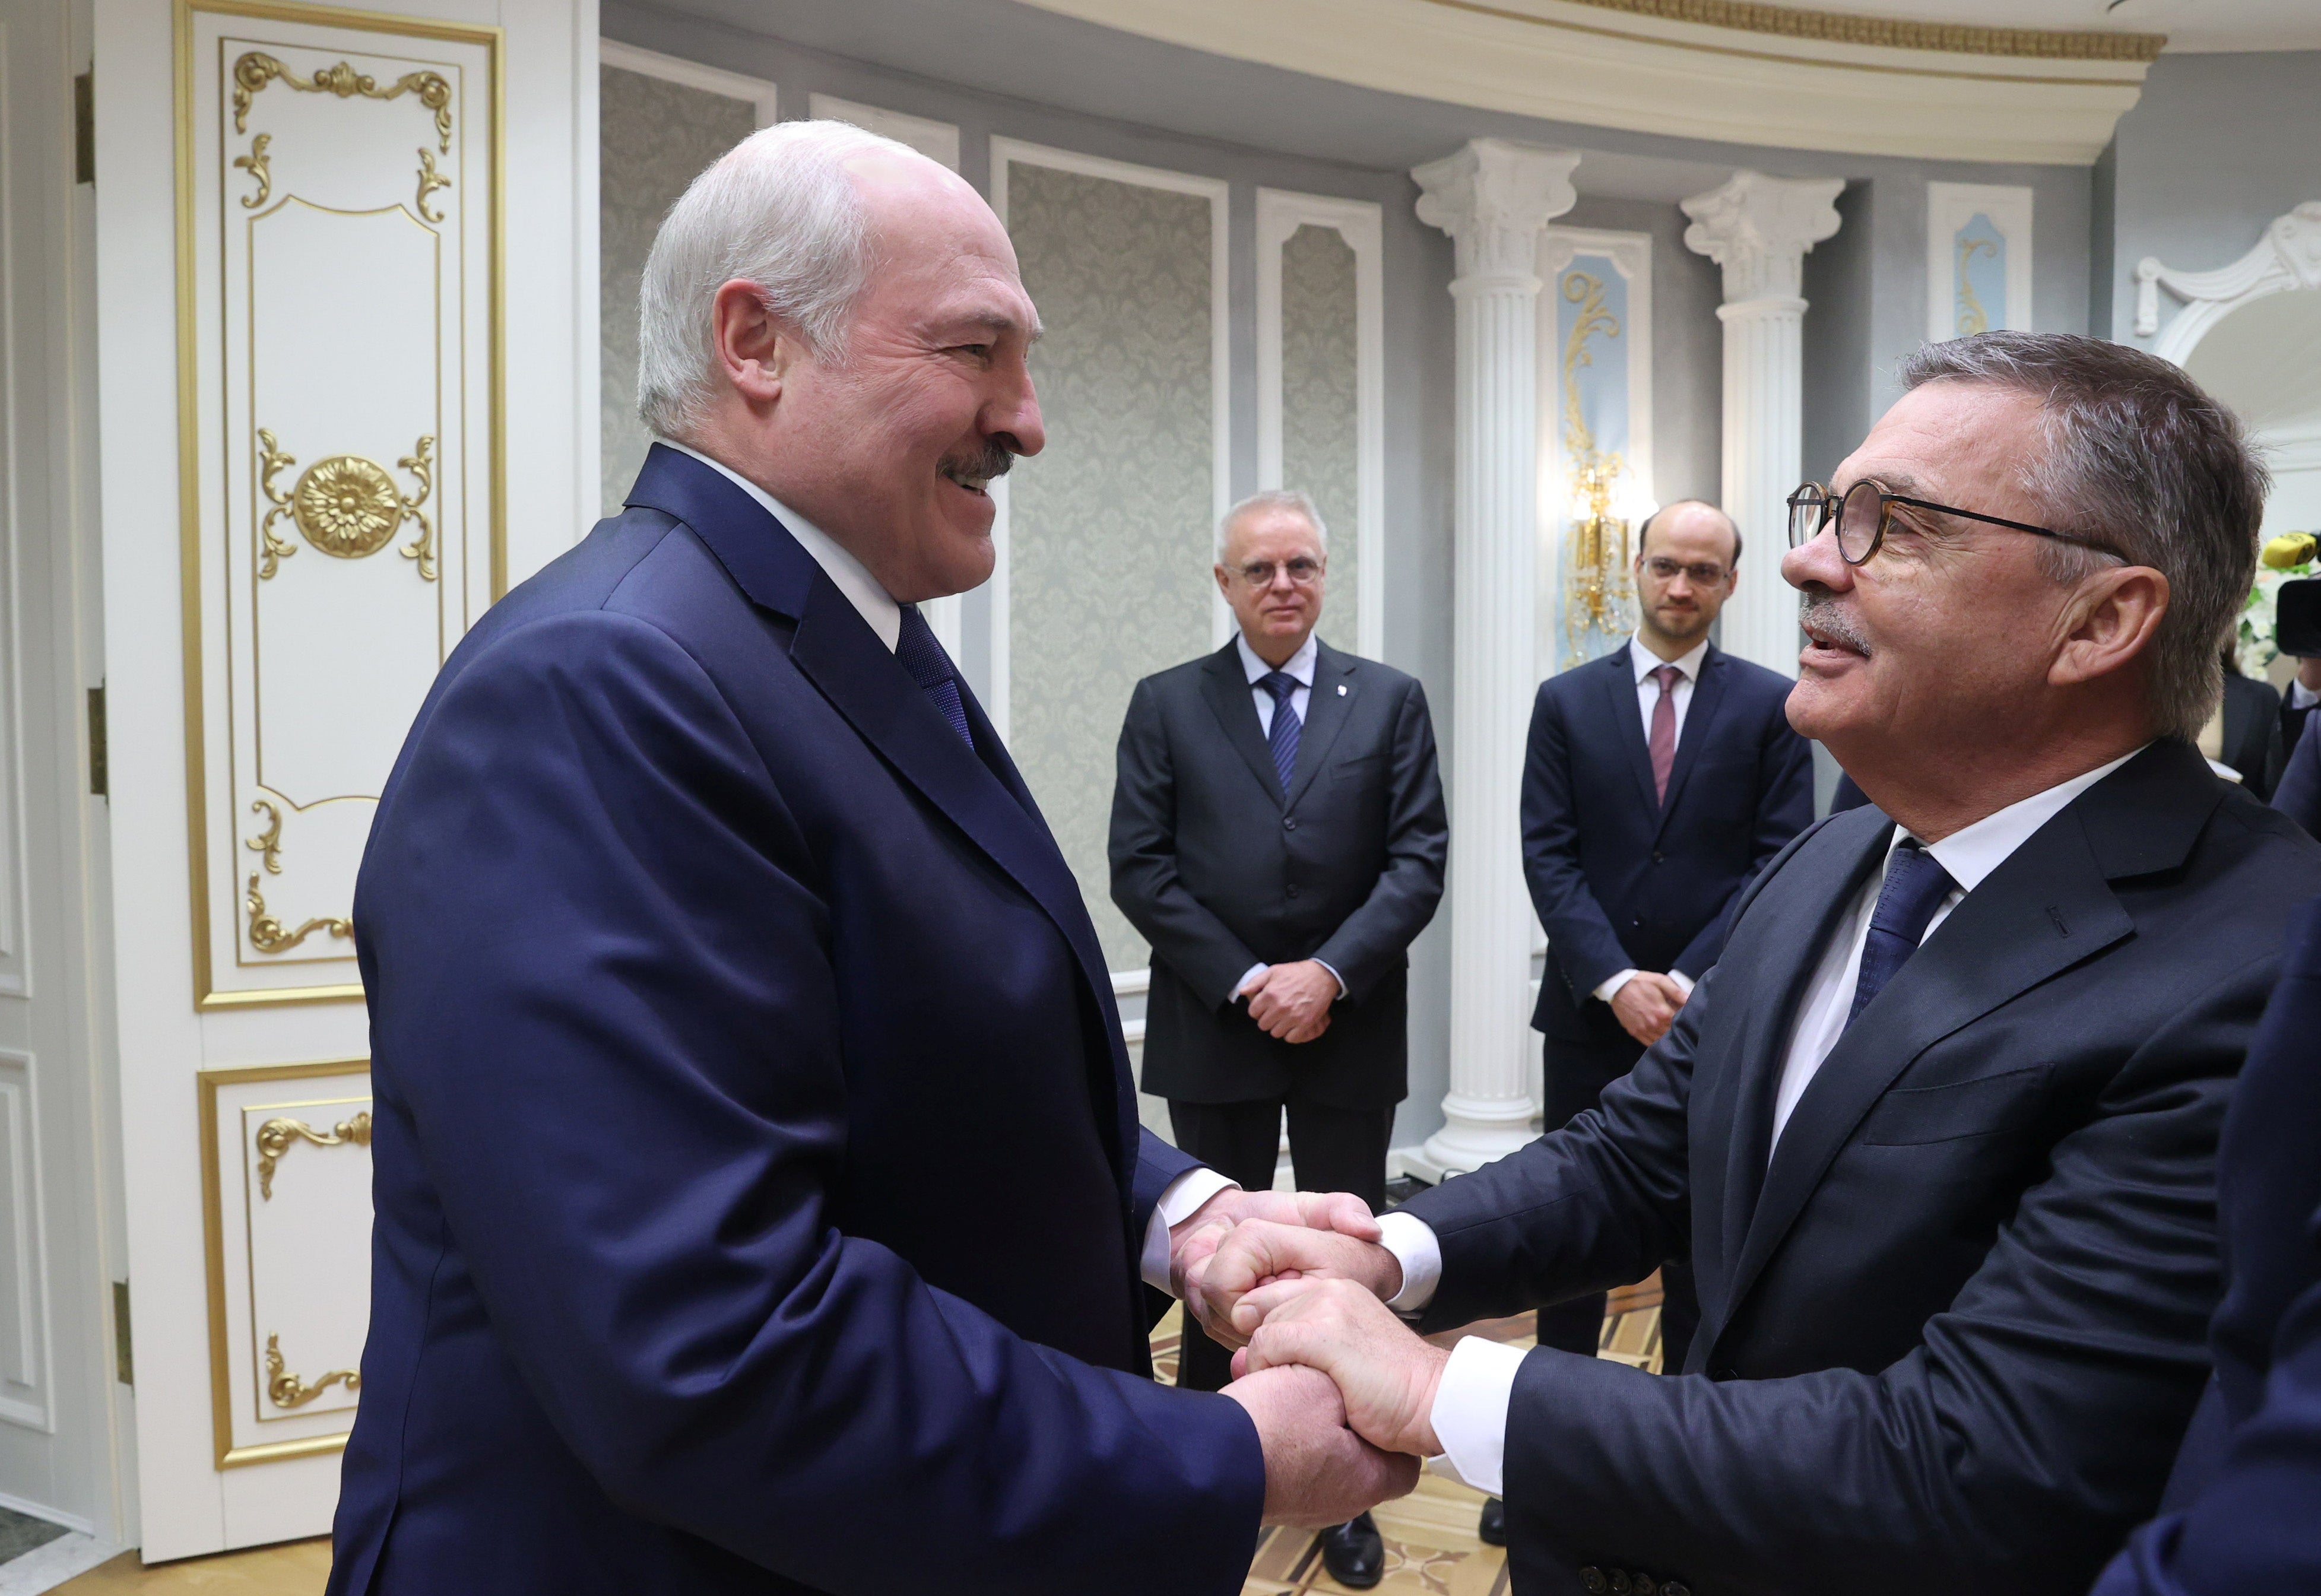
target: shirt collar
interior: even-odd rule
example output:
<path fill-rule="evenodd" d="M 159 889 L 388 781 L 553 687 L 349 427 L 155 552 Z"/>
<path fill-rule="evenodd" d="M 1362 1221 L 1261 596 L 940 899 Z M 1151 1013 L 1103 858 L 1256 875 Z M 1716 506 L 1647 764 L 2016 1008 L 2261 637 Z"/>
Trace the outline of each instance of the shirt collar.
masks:
<path fill-rule="evenodd" d="M 2052 818 L 2086 791 L 2143 751 L 2138 749 L 2000 810 L 1934 843 L 1922 845 L 1964 893 L 1971 893 Z M 1898 826 L 1889 848 L 1898 846 L 1906 833 Z"/>
<path fill-rule="evenodd" d="M 1641 685 L 1661 664 L 1673 664 L 1688 682 L 1696 683 L 1709 644 L 1706 638 L 1690 650 L 1674 661 L 1663 661 L 1647 647 L 1639 632 L 1632 635 L 1630 645 L 1631 661 L 1636 683 Z"/>
<path fill-rule="evenodd" d="M 726 465 L 681 442 L 661 437 L 659 441 L 708 466 L 733 482 L 773 516 L 811 556 L 891 653 L 897 648 L 901 624 L 900 606 L 857 558 L 825 532 Z"/>
<path fill-rule="evenodd" d="M 1318 650 L 1316 636 L 1309 632 L 1305 641 L 1280 668 L 1310 690 L 1315 675 Z M 1253 685 L 1276 668 L 1265 663 L 1250 646 L 1244 634 L 1236 632 L 1235 642 L 1247 681 Z"/>

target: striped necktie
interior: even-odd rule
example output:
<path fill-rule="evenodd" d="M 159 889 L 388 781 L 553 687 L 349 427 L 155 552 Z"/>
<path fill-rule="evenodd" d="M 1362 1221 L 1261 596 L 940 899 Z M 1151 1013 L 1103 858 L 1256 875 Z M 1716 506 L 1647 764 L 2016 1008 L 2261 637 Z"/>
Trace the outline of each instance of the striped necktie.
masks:
<path fill-rule="evenodd" d="M 1288 795 L 1303 727 L 1293 704 L 1293 694 L 1305 685 L 1286 672 L 1276 670 L 1261 678 L 1257 685 L 1271 694 L 1276 703 L 1269 735 L 1269 747 L 1285 799 Z"/>
<path fill-rule="evenodd" d="M 897 648 L 897 658 L 960 738 L 972 749 L 973 740 L 953 667 L 931 627 L 915 604 L 901 604 L 901 628 Z"/>

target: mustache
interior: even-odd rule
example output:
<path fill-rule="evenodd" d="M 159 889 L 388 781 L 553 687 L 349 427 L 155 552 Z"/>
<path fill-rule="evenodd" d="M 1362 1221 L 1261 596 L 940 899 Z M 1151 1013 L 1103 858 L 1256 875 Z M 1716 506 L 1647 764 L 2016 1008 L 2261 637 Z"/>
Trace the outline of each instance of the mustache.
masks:
<path fill-rule="evenodd" d="M 939 464 L 940 473 L 956 481 L 966 478 L 988 481 L 1005 476 L 1010 471 L 1016 454 L 1004 443 L 995 439 L 987 440 L 982 449 L 944 457 Z"/>
<path fill-rule="evenodd" d="M 1851 616 L 1840 608 L 1834 598 L 1824 595 L 1807 598 L 1801 604 L 1799 621 L 1801 627 L 1810 633 L 1847 647 L 1867 657 L 1872 652 L 1869 640 Z"/>

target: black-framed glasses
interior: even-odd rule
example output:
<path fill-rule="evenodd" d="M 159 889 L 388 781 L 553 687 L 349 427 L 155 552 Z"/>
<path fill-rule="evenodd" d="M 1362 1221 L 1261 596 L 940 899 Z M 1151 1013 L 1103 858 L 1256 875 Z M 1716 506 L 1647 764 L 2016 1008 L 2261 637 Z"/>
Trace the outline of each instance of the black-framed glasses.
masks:
<path fill-rule="evenodd" d="M 1825 485 L 1809 482 L 1800 485 L 1787 500 L 1789 510 L 1789 546 L 1797 549 L 1813 540 L 1825 528 L 1834 527 L 1841 558 L 1851 566 L 1863 566 L 1878 552 L 1891 525 L 1894 506 L 1898 504 L 2000 527 L 2090 549 L 2124 560 L 2116 549 L 2087 538 L 1890 492 L 1871 479 L 1862 479 L 1837 496 Z"/>
<path fill-rule="evenodd" d="M 1664 582 L 1672 581 L 1682 573 L 1697 586 L 1715 586 L 1723 583 L 1731 573 L 1729 567 L 1711 562 L 1686 564 L 1665 557 L 1652 557 L 1643 561 L 1643 567 L 1656 578 Z"/>

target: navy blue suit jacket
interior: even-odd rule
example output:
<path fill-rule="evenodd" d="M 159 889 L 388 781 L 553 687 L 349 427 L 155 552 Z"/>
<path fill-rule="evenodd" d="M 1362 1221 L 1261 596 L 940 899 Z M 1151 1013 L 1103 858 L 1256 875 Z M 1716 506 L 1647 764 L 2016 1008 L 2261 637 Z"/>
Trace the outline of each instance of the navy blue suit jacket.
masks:
<path fill-rule="evenodd" d="M 2225 1293 L 2208 1336 L 2216 1371 L 2176 1465 L 2162 1517 L 2138 1532 L 2097 1584 L 2098 1596 L 2239 1596 L 2247 1591 L 2321 1591 L 2321 902 L 2302 910 L 2281 980 L 2250 1052 L 2224 1127 L 2218 1179 Z"/>
<path fill-rule="evenodd" d="M 2132 1526 L 2151 1516 L 2207 1375 L 2207 1327 L 2220 1295 L 2214 1186 L 2224 1110 L 2274 982 L 2292 905 L 2321 892 L 2321 847 L 2208 768 L 2188 742 L 2161 740 L 2077 797 L 1969 893 L 1843 1032 L 1773 1141 L 1771 1114 L 1796 1014 L 1824 949 L 1888 851 L 1893 823 L 1873 808 L 1834 816 L 1807 831 L 1743 892 L 1725 952 L 1660 1042 L 1570 1126 L 1404 1205 L 1438 1234 L 1443 1275 L 1420 1327 L 1429 1333 L 1638 1280 L 1668 1257 L 1690 1257 L 1703 1315 L 1682 1375 L 1661 1376 L 1543 1347 L 1517 1370 L 1505 1440 L 1510 1568 L 1525 1596 L 1573 1596 L 1614 1569 L 1714 1596 L 1840 1596 L 1870 1587 L 1891 1596 L 2036 1596 L 2084 1587 Z"/>
<path fill-rule="evenodd" d="M 345 1457 L 332 1593 L 1033 1592 L 1238 1591 L 1255 1542 L 1264 1481 L 1255 1431 L 1235 1403 L 1153 1383 L 1143 1340 L 1158 1306 L 1135 1273 L 1142 1231 L 1164 1184 L 1191 1161 L 1141 1135 L 1105 965 L 1071 875 L 973 698 L 971 752 L 803 548 L 733 483 L 673 450 L 654 449 L 623 513 L 492 609 L 444 667 L 382 796 L 353 913 L 372 1020 L 376 1216 L 372 1315 L 360 1413 Z"/>
<path fill-rule="evenodd" d="M 1813 819 L 1811 748 L 1788 724 L 1784 708 L 1791 681 L 1711 646 L 1704 659 L 1679 737 L 1665 803 L 1657 799 L 1630 653 L 1633 643 L 1541 683 L 1530 730 L 1521 808 L 1526 882 L 1548 939 L 1548 968 L 1534 1024 L 1552 1032 L 1561 1010 L 1584 1003 L 1600 984 L 1623 969 L 1679 970 L 1697 980 L 1716 961 L 1725 936 L 1725 912 L 1738 891 Z"/>

